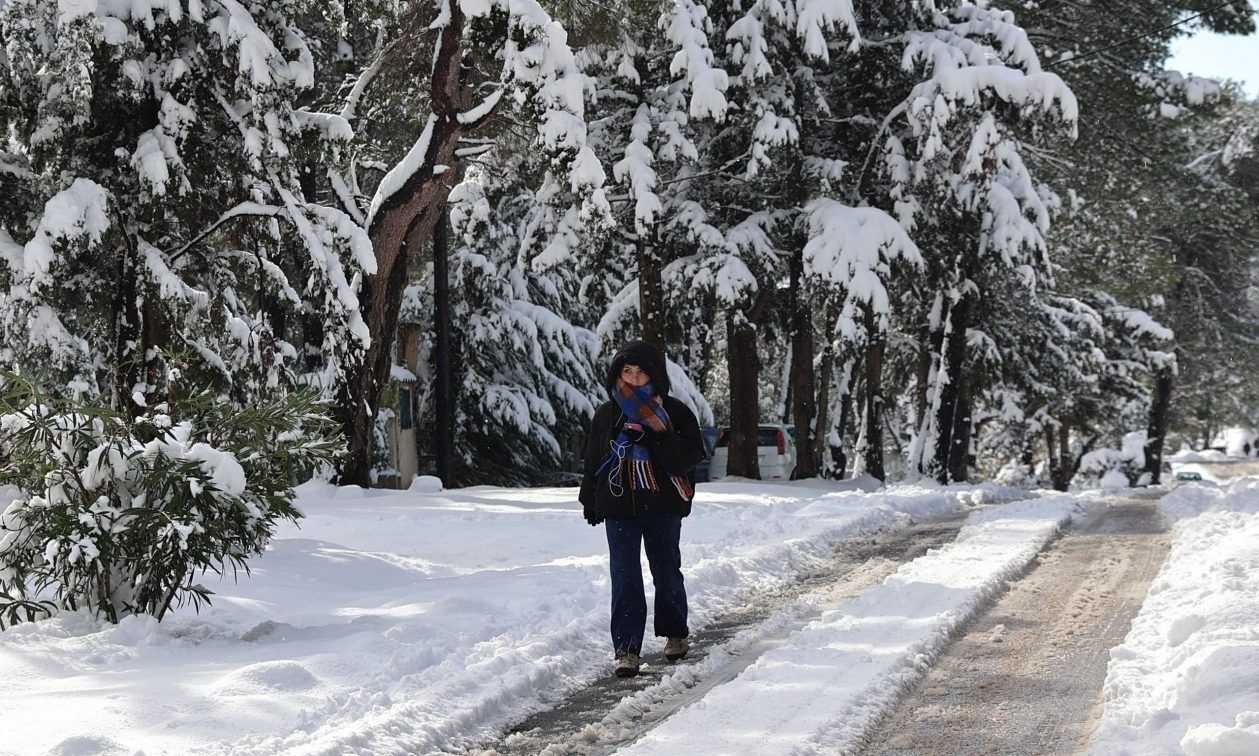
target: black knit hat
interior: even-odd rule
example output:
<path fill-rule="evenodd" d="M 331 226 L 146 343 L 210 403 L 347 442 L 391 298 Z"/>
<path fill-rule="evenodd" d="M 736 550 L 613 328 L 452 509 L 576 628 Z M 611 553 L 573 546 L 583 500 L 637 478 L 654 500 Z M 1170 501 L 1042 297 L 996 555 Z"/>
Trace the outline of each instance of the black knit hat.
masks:
<path fill-rule="evenodd" d="M 658 348 L 646 341 L 634 340 L 625 344 L 612 359 L 604 384 L 610 395 L 615 396 L 616 387 L 623 367 L 627 365 L 634 365 L 647 373 L 660 396 L 665 397 L 669 396 L 670 385 L 665 358 Z"/>

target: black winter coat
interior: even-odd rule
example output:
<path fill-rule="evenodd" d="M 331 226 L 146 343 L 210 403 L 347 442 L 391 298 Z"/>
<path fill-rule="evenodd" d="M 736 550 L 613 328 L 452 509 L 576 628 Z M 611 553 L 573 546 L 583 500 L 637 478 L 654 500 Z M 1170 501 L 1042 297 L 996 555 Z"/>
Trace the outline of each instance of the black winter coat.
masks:
<path fill-rule="evenodd" d="M 626 480 L 622 496 L 614 495 L 608 484 L 607 470 L 595 480 L 595 473 L 611 450 L 610 442 L 617 437 L 627 419 L 617 404 L 609 399 L 595 411 L 587 438 L 584 462 L 584 474 L 579 496 L 587 520 L 597 522 L 610 517 L 622 517 L 651 513 L 685 517 L 691 512 L 691 502 L 684 500 L 666 474 L 685 475 L 694 489 L 693 469 L 706 455 L 696 416 L 682 402 L 667 396 L 663 405 L 674 428 L 659 433 L 649 432 L 644 439 L 649 447 L 655 475 L 660 491 L 633 491 Z"/>

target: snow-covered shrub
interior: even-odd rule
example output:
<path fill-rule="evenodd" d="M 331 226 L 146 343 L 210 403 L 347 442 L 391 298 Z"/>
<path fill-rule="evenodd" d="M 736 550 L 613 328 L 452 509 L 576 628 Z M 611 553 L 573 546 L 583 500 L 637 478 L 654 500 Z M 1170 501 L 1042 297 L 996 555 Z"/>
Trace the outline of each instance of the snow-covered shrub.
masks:
<path fill-rule="evenodd" d="M 27 379 L 0 373 L 0 476 L 0 626 L 62 609 L 86 610 L 114 622 L 129 614 L 149 614 L 161 619 L 172 605 L 209 603 L 210 590 L 193 582 L 203 571 L 248 570 L 246 559 L 263 552 L 278 522 L 302 516 L 293 505 L 293 481 L 332 460 L 339 445 L 323 404 L 311 393 L 293 394 L 240 409 L 207 392 L 156 405 L 134 418 L 102 407 L 49 398 Z"/>
<path fill-rule="evenodd" d="M 1145 454 L 1144 449 L 1147 437 L 1145 431 L 1129 432 L 1124 437 L 1121 449 L 1102 448 L 1087 452 L 1081 459 L 1079 473 L 1085 484 L 1098 487 L 1123 487 L 1137 484 L 1141 477 L 1145 463 Z"/>

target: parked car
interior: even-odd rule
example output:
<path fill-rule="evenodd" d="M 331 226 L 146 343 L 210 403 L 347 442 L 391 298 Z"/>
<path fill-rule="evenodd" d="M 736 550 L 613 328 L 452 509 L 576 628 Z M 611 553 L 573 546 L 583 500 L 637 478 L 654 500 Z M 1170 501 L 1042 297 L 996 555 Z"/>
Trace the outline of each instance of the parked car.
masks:
<path fill-rule="evenodd" d="M 761 477 L 765 480 L 789 480 L 794 473 L 796 460 L 793 426 L 780 424 L 761 424 L 758 429 L 758 461 Z M 725 478 L 728 460 L 729 427 L 722 428 L 717 439 L 709 471 L 709 479 L 715 481 Z"/>
<path fill-rule="evenodd" d="M 1195 483 L 1203 481 L 1203 477 L 1200 473 L 1191 471 L 1183 471 L 1176 474 L 1173 481 L 1173 486 L 1179 486 L 1191 483 Z"/>
<path fill-rule="evenodd" d="M 710 467 L 717 440 L 721 430 L 714 426 L 701 426 L 700 431 L 705 447 L 705 457 L 696 466 L 694 473 L 696 483 L 706 482 L 710 481 Z"/>

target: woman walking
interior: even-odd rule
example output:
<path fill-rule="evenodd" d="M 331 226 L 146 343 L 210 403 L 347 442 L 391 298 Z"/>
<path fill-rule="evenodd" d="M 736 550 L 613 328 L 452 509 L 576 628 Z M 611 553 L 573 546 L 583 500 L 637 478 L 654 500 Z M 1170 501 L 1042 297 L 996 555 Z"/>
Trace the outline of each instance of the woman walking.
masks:
<path fill-rule="evenodd" d="M 585 518 L 592 526 L 606 521 L 612 589 L 611 630 L 618 678 L 639 674 L 641 647 L 646 625 L 646 604 L 639 552 L 646 551 L 655 590 L 654 632 L 667 639 L 664 658 L 672 663 L 685 657 L 689 649 L 686 595 L 682 573 L 679 543 L 681 520 L 689 514 L 694 493 L 693 468 L 705 455 L 696 417 L 683 403 L 669 396 L 670 385 L 664 357 L 656 347 L 645 341 L 630 341 L 613 357 L 605 383 L 611 398 L 596 410 L 587 439 L 583 480 L 579 496 Z"/>

